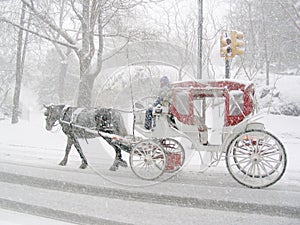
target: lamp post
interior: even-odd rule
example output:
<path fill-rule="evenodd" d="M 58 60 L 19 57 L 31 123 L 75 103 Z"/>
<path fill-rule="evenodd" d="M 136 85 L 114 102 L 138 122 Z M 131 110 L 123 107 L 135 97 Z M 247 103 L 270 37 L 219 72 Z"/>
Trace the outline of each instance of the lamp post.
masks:
<path fill-rule="evenodd" d="M 198 0 L 198 39 L 197 64 L 197 79 L 202 79 L 202 41 L 203 19 L 203 0 Z"/>

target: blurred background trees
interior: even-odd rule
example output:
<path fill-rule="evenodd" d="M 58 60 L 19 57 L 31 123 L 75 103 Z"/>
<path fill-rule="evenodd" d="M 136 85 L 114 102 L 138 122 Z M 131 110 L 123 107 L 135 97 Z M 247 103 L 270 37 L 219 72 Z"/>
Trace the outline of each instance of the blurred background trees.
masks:
<path fill-rule="evenodd" d="M 29 89 L 38 96 L 39 103 L 57 103 L 90 106 L 94 104 L 97 81 L 103 75 L 102 66 L 106 59 L 102 57 L 111 52 L 121 51 L 129 43 L 148 40 L 167 42 L 181 47 L 186 50 L 182 56 L 182 65 L 178 65 L 178 71 L 171 71 L 176 74 L 175 80 L 196 78 L 196 64 L 190 66 L 187 60 L 196 55 L 197 45 L 197 1 L 177 0 L 132 0 L 90 0 L 86 1 L 74 0 L 35 1 L 27 0 L 0 0 L 0 7 L 0 75 L 0 106 L 2 115 L 12 116 L 13 111 L 17 116 L 23 110 L 19 108 L 12 109 L 19 103 L 12 101 L 15 93 L 18 55 L 18 40 L 20 29 L 24 32 L 23 37 L 23 46 L 27 41 L 27 48 L 23 48 L 22 54 L 26 55 L 20 69 L 22 77 L 20 87 L 20 96 L 25 95 Z M 264 74 L 264 83 L 269 84 L 270 74 L 300 74 L 300 0 L 276 0 L 272 1 L 256 0 L 203 0 L 204 12 L 203 35 L 203 73 L 205 79 L 224 78 L 224 62 L 219 53 L 219 38 L 222 30 L 237 30 L 244 33 L 245 47 L 245 56 L 234 58 L 231 62 L 231 78 L 255 80 L 258 74 Z M 131 73 L 142 73 L 158 76 L 162 74 L 161 69 L 154 65 L 138 65 L 143 69 L 133 69 Z M 25 16 L 22 23 L 22 5 L 25 10 Z M 191 67 L 187 73 L 187 67 Z"/>

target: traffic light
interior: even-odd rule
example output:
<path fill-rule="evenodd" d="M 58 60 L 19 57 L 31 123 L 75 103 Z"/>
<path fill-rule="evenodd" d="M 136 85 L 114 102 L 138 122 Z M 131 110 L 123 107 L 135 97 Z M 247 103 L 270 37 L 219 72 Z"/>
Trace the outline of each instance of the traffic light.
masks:
<path fill-rule="evenodd" d="M 221 33 L 220 42 L 220 53 L 221 57 L 225 57 L 226 61 L 227 60 L 231 58 L 233 58 L 232 51 L 232 42 L 231 38 L 229 34 L 229 32 L 223 32 Z"/>
<path fill-rule="evenodd" d="M 244 49 L 242 48 L 244 45 L 243 36 L 244 36 L 242 32 L 235 31 L 231 31 L 232 48 L 232 53 L 233 57 L 237 55 L 243 55 L 244 53 Z"/>

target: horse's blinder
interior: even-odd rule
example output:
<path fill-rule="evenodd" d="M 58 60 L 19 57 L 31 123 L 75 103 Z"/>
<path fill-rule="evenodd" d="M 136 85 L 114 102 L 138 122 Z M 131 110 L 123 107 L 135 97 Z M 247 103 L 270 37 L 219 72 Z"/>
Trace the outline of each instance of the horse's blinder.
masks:
<path fill-rule="evenodd" d="M 53 126 L 57 126 L 55 124 L 55 122 L 59 119 L 54 116 L 53 117 L 53 112 L 55 111 L 54 107 L 52 105 L 48 106 L 44 106 L 46 109 L 45 113 L 44 111 L 44 116 L 46 116 L 45 121 L 46 119 L 46 128 L 47 130 L 51 130 Z"/>

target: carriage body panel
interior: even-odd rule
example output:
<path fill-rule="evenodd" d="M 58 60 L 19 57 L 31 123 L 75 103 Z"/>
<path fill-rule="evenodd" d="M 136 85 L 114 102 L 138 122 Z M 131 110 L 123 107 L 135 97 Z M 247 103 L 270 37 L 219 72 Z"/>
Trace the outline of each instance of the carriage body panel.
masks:
<path fill-rule="evenodd" d="M 202 82 L 193 81 L 179 82 L 172 85 L 172 89 L 173 97 L 170 108 L 170 112 L 177 117 L 180 122 L 190 125 L 196 125 L 194 110 L 195 106 L 193 101 L 208 98 L 225 98 L 224 125 L 227 126 L 232 126 L 236 125 L 242 121 L 249 115 L 254 112 L 254 87 L 253 83 L 247 82 L 243 83 L 230 80 L 223 80 L 219 81 L 210 81 Z M 242 99 L 235 99 L 235 97 L 240 98 Z M 237 100 L 241 100 L 238 103 Z"/>

